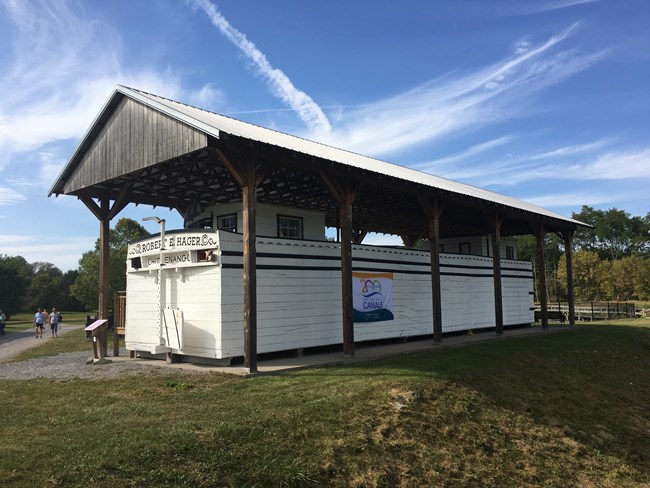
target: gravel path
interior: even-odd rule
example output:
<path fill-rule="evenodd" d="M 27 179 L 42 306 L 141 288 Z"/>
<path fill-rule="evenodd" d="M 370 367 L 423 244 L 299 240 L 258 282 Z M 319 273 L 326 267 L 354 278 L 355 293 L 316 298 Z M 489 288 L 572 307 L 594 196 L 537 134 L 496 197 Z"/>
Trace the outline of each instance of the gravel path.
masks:
<path fill-rule="evenodd" d="M 145 375 L 162 373 L 166 370 L 154 362 L 150 364 L 115 360 L 108 364 L 98 365 L 86 364 L 87 360 L 92 357 L 92 345 L 89 344 L 89 352 L 73 352 L 10 363 L 6 362 L 22 352 L 50 340 L 57 340 L 50 337 L 35 339 L 33 330 L 29 329 L 25 331 L 11 331 L 0 337 L 0 379 L 23 380 L 30 380 L 40 378 L 45 378 L 62 381 L 78 378 L 94 379 L 118 377 L 127 374 Z M 83 328 L 81 326 L 63 326 L 62 334 Z M 129 354 L 124 350 L 123 355 Z"/>

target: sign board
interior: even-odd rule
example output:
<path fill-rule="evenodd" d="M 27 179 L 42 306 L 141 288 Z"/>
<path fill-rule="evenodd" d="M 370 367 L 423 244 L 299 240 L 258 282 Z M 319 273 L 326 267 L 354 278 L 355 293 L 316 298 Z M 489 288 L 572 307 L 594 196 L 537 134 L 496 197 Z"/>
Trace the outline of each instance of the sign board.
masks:
<path fill-rule="evenodd" d="M 165 235 L 163 244 L 160 234 L 128 245 L 127 268 L 128 272 L 158 269 L 162 261 L 163 266 L 170 268 L 178 268 L 194 266 L 217 264 L 218 233 L 212 232 L 182 231 L 178 232 L 171 232 Z"/>
<path fill-rule="evenodd" d="M 94 331 L 99 328 L 107 322 L 107 320 L 105 319 L 101 319 L 95 321 L 86 327 L 85 326 L 84 331 Z"/>
<path fill-rule="evenodd" d="M 353 322 L 373 322 L 390 320 L 394 320 L 392 299 L 393 285 L 393 273 L 388 272 L 380 273 L 352 272 L 353 284 Z"/>

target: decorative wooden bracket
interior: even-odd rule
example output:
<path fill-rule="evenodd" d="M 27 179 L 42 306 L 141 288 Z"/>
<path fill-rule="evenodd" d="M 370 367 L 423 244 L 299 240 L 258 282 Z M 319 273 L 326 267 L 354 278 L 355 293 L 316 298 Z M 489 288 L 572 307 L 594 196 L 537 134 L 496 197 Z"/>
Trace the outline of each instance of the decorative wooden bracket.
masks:
<path fill-rule="evenodd" d="M 367 235 L 368 231 L 363 229 L 353 229 L 352 232 L 352 240 L 354 244 L 359 245 L 361 244 L 366 235 Z"/>

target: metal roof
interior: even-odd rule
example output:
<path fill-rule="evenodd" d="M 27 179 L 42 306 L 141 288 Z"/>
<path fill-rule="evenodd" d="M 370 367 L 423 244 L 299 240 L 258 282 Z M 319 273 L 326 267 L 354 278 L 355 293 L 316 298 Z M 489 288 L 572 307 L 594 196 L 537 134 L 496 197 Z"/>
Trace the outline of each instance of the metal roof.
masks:
<path fill-rule="evenodd" d="M 521 200 L 477 187 L 454 181 L 406 167 L 376 159 L 356 153 L 320 143 L 245 122 L 135 89 L 118 85 L 111 98 L 117 93 L 123 94 L 179 120 L 216 138 L 223 132 L 251 140 L 275 146 L 371 172 L 449 192 L 470 197 L 555 219 L 583 227 L 589 227 L 581 222 Z"/>

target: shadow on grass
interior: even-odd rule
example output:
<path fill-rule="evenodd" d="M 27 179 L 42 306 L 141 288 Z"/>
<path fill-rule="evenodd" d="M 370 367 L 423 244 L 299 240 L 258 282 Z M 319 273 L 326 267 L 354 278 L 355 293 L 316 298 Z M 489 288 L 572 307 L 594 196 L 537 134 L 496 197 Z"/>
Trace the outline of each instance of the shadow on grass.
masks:
<path fill-rule="evenodd" d="M 592 456 L 614 456 L 645 474 L 650 473 L 650 374 L 650 327 L 588 325 L 573 332 L 521 338 L 473 345 L 460 348 L 413 354 L 341 368 L 325 368 L 302 373 L 306 375 L 373 377 L 394 377 L 402 381 L 424 378 L 441 379 L 477 392 L 491 403 L 516 415 L 521 415 L 585 446 Z"/>

